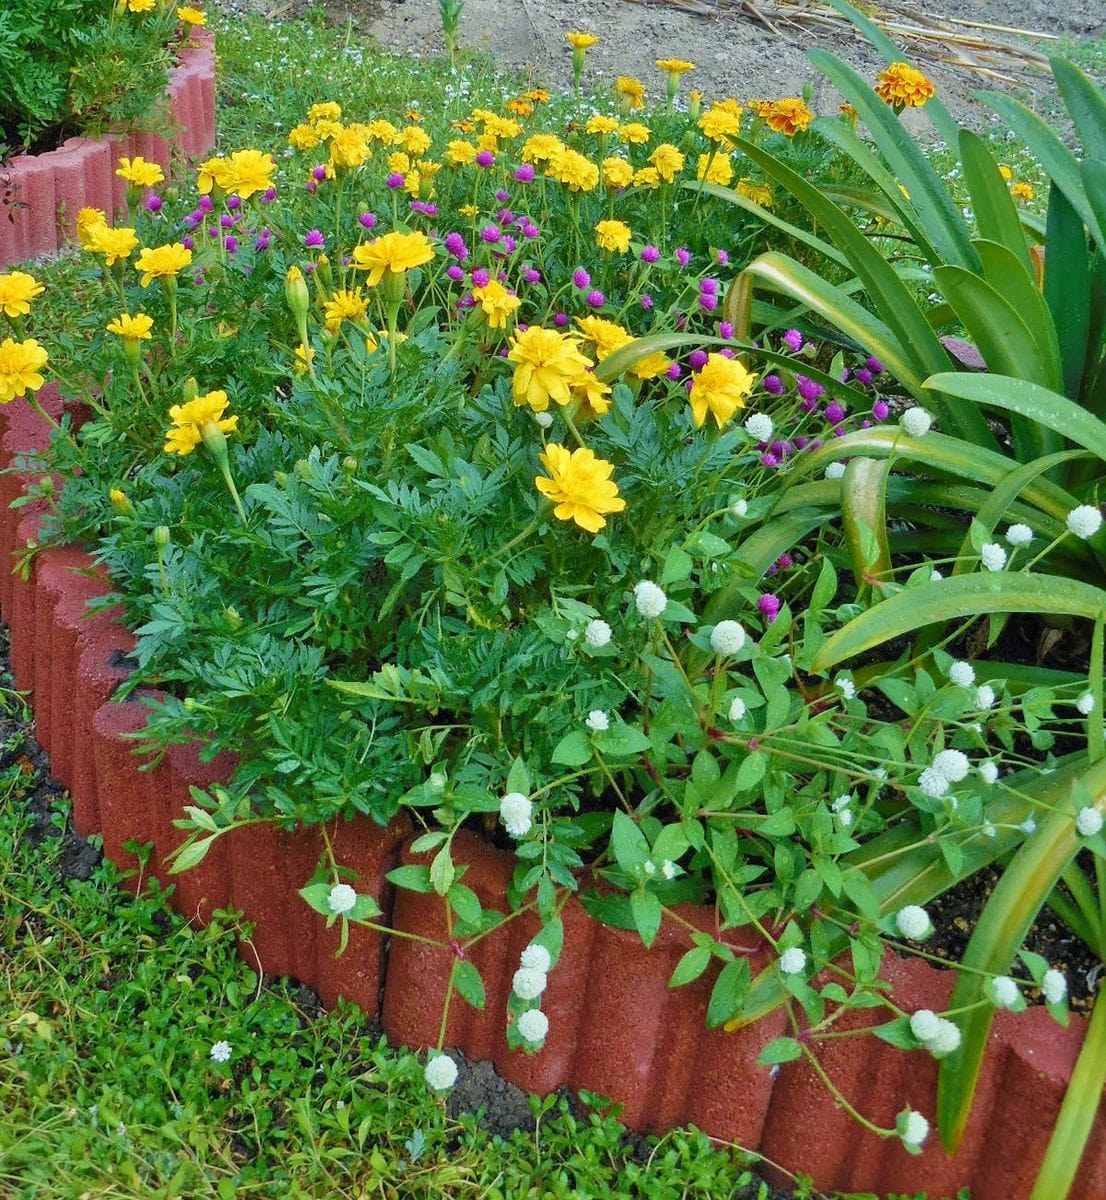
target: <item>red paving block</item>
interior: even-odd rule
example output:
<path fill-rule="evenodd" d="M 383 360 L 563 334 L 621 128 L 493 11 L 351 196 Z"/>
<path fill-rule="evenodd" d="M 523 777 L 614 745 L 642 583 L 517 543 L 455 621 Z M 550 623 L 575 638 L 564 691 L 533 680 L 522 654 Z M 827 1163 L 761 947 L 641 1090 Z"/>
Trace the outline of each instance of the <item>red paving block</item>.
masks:
<path fill-rule="evenodd" d="M 34 685 L 35 633 L 35 560 L 33 558 L 25 573 L 17 567 L 11 578 L 11 593 L 10 616 L 8 621 L 11 638 L 11 663 L 13 679 L 17 690 L 30 691 Z M 22 508 L 15 529 L 15 553 L 17 560 L 21 549 L 37 539 L 44 509 L 40 502 Z"/>
<path fill-rule="evenodd" d="M 16 206 L 13 210 L 16 226 L 22 231 L 16 236 L 24 257 L 33 257 L 54 252 L 57 248 L 56 223 L 56 199 L 53 169 L 49 154 L 35 156 L 23 155 L 13 157 L 5 167 L 5 172 L 11 175 L 15 190 Z"/>

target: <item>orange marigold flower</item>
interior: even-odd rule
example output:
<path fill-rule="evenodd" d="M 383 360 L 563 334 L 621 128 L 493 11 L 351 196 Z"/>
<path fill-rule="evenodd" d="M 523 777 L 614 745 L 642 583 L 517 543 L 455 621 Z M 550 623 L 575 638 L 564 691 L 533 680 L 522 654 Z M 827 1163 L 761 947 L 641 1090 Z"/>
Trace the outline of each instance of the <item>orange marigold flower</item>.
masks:
<path fill-rule="evenodd" d="M 887 103 L 897 108 L 920 107 L 935 95 L 935 88 L 932 82 L 920 71 L 904 62 L 896 62 L 878 74 L 874 89 L 877 95 Z"/>
<path fill-rule="evenodd" d="M 772 102 L 764 118 L 768 126 L 774 131 L 790 137 L 807 129 L 816 116 L 801 98 L 791 97 Z"/>

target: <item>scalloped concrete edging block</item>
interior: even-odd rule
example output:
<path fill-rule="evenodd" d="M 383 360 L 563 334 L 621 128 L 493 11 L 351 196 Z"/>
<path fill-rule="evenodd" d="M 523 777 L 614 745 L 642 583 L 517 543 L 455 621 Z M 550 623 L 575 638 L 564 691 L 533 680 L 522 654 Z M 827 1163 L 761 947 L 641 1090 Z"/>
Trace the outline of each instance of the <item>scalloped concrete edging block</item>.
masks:
<path fill-rule="evenodd" d="M 192 159 L 207 153 L 215 144 L 215 65 L 214 36 L 207 30 L 194 30 L 192 44 L 179 50 L 177 65 L 172 68 L 164 98 L 165 131 L 142 130 L 110 134 L 98 139 L 76 137 L 67 139 L 59 148 L 37 155 L 19 155 L 0 165 L 0 269 L 42 255 L 56 253 L 74 234 L 76 216 L 82 207 L 100 208 L 110 216 L 126 212 L 126 183 L 114 174 L 119 156 L 141 155 L 169 170 L 175 153 Z"/>

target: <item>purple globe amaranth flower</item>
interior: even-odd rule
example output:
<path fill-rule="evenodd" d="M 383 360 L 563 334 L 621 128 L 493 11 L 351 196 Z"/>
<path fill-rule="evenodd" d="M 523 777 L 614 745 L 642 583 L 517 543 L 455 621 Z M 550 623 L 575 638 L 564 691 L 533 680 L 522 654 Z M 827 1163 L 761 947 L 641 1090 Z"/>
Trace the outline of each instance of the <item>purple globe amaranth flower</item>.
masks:
<path fill-rule="evenodd" d="M 709 312 L 713 312 L 717 307 L 719 302 L 717 295 L 706 293 L 701 293 L 698 298 L 698 302 L 701 308 Z"/>
<path fill-rule="evenodd" d="M 305 184 L 305 189 L 309 194 L 313 194 L 317 191 L 318 185 L 314 180 L 308 180 Z"/>
<path fill-rule="evenodd" d="M 885 421 L 888 417 L 890 412 L 889 406 L 884 399 L 879 399 L 873 404 L 871 412 L 876 421 L 881 422 Z"/>
<path fill-rule="evenodd" d="M 303 240 L 305 248 L 325 248 L 325 237 L 321 231 L 317 229 L 313 229 L 306 234 Z"/>
<path fill-rule="evenodd" d="M 639 299 L 639 303 L 642 309 L 649 311 L 653 308 L 654 301 L 651 294 L 645 293 Z"/>
<path fill-rule="evenodd" d="M 183 217 L 182 224 L 183 228 L 190 230 L 193 229 L 203 221 L 203 213 L 197 209 Z"/>
<path fill-rule="evenodd" d="M 505 234 L 503 240 L 503 249 L 508 254 L 513 253 L 517 246 L 517 241 L 509 234 Z"/>
<path fill-rule="evenodd" d="M 718 294 L 719 284 L 716 279 L 708 277 L 700 281 L 699 288 L 701 293 L 712 295 Z"/>
<path fill-rule="evenodd" d="M 413 212 L 417 212 L 430 217 L 436 217 L 439 213 L 438 207 L 432 203 L 419 200 L 414 200 L 410 202 L 410 207 Z"/>
<path fill-rule="evenodd" d="M 222 229 L 231 229 L 235 224 L 235 218 L 228 214 L 222 214 L 219 219 L 219 224 Z"/>
<path fill-rule="evenodd" d="M 833 437 L 843 437 L 847 431 L 843 425 L 835 425 L 831 432 Z"/>
<path fill-rule="evenodd" d="M 523 271 L 522 278 L 528 284 L 534 284 L 540 282 L 542 277 L 540 271 L 534 268 L 528 268 Z"/>
<path fill-rule="evenodd" d="M 799 374 L 796 378 L 796 383 L 798 394 L 803 400 L 810 401 L 816 401 L 824 394 L 824 390 L 823 386 L 812 380 Z"/>
<path fill-rule="evenodd" d="M 161 196 L 155 193 L 150 193 L 145 200 L 145 207 L 149 213 L 159 213 L 163 207 L 164 202 Z"/>
<path fill-rule="evenodd" d="M 815 412 L 817 408 L 817 401 L 812 398 L 808 398 L 801 401 L 800 407 L 801 411 L 807 414 Z"/>
<path fill-rule="evenodd" d="M 802 349 L 804 342 L 801 332 L 796 329 L 788 329 L 783 336 L 783 341 L 793 352 L 798 352 Z"/>
<path fill-rule="evenodd" d="M 529 221 L 521 226 L 521 231 L 524 237 L 531 240 L 538 238 L 540 235 L 540 230 L 538 226 Z"/>
<path fill-rule="evenodd" d="M 460 282 L 464 280 L 465 276 L 464 270 L 458 264 L 451 264 L 446 270 L 446 276 L 455 282 Z"/>
<path fill-rule="evenodd" d="M 724 347 L 718 350 L 719 355 L 725 358 L 732 359 L 736 356 L 736 352 L 732 349 L 728 347 Z"/>
<path fill-rule="evenodd" d="M 228 253 L 235 253 L 238 248 L 238 239 L 232 235 L 228 235 L 223 239 L 223 244 Z"/>
<path fill-rule="evenodd" d="M 691 260 L 691 254 L 686 248 L 680 247 L 675 250 L 675 257 L 678 263 L 682 267 L 687 267 Z"/>
<path fill-rule="evenodd" d="M 277 197 L 278 193 L 276 187 L 270 187 L 261 194 L 260 201 L 263 203 L 272 203 Z"/>
<path fill-rule="evenodd" d="M 651 245 L 647 245 L 642 250 L 640 254 L 641 261 L 651 264 L 658 262 L 661 256 L 659 249 L 655 246 Z"/>
<path fill-rule="evenodd" d="M 495 199 L 501 203 L 506 203 L 510 197 L 508 192 L 503 189 L 498 189 L 495 193 Z"/>
<path fill-rule="evenodd" d="M 558 312 L 554 315 L 553 320 L 555 325 L 560 328 L 566 327 L 569 323 L 569 317 L 567 313 L 562 312 Z"/>
<path fill-rule="evenodd" d="M 720 266 L 724 266 L 728 265 L 730 260 L 728 252 L 723 249 L 718 249 L 716 253 L 717 262 Z"/>
<path fill-rule="evenodd" d="M 765 593 L 758 598 L 757 605 L 758 609 L 767 619 L 771 624 L 777 617 L 782 607 L 782 602 L 779 597 L 772 593 Z"/>
<path fill-rule="evenodd" d="M 885 368 L 881 360 L 873 356 L 868 356 L 865 361 L 866 368 L 874 374 L 880 374 L 884 372 Z"/>
<path fill-rule="evenodd" d="M 762 381 L 762 386 L 764 390 L 773 395 L 781 395 L 785 391 L 785 387 L 781 379 L 776 374 L 768 374 Z"/>
<path fill-rule="evenodd" d="M 589 307 L 597 309 L 603 307 L 606 301 L 605 295 L 599 289 L 594 289 L 589 291 L 586 297 L 586 302 Z"/>
<path fill-rule="evenodd" d="M 847 382 L 850 377 L 850 373 L 849 368 L 845 367 L 842 372 L 839 378 L 841 383 Z"/>
<path fill-rule="evenodd" d="M 182 239 L 182 245 L 186 248 L 184 249 L 192 250 L 195 244 L 193 239 L 189 236 L 184 236 Z"/>
<path fill-rule="evenodd" d="M 700 370 L 707 362 L 709 357 L 707 351 L 698 349 L 691 352 L 689 356 L 689 366 L 694 370 Z"/>
<path fill-rule="evenodd" d="M 573 275 L 573 282 L 575 287 L 582 290 L 589 287 L 591 281 L 588 272 L 582 268 L 578 268 Z"/>
<path fill-rule="evenodd" d="M 784 553 L 779 556 L 776 565 L 782 570 L 790 568 L 794 565 L 794 560 L 792 555 L 788 553 Z"/>
<path fill-rule="evenodd" d="M 731 339 L 734 335 L 734 328 L 733 324 L 727 321 L 722 321 L 719 326 L 719 336 L 725 339 Z"/>
<path fill-rule="evenodd" d="M 822 439 L 815 439 L 809 443 L 808 447 L 812 452 L 821 448 L 823 444 Z"/>
<path fill-rule="evenodd" d="M 220 231 L 218 226 L 213 225 L 206 228 L 206 232 L 209 237 L 214 238 L 219 236 Z"/>
<path fill-rule="evenodd" d="M 270 248 L 270 238 L 264 234 L 255 238 L 254 249 L 257 252 L 262 252 Z"/>
<path fill-rule="evenodd" d="M 447 252 L 453 257 L 462 261 L 468 257 L 468 250 L 464 238 L 459 232 L 453 231 L 447 233 L 443 241 L 443 244 Z"/>
<path fill-rule="evenodd" d="M 395 172 L 388 175 L 386 182 L 386 186 L 392 190 L 396 190 L 405 186 L 405 176 L 401 173 Z"/>
<path fill-rule="evenodd" d="M 476 156 L 475 161 L 477 165 L 483 168 L 489 168 L 495 164 L 495 154 L 488 150 L 482 150 Z"/>
<path fill-rule="evenodd" d="M 502 232 L 496 225 L 491 224 L 484 227 L 481 231 L 481 239 L 487 243 L 495 243 L 501 240 Z"/>
<path fill-rule="evenodd" d="M 867 429 L 872 427 L 872 422 L 866 418 L 861 421 L 861 429 Z"/>
<path fill-rule="evenodd" d="M 208 194 L 200 197 L 198 203 L 198 207 L 202 212 L 207 213 L 213 211 L 213 202 Z"/>
<path fill-rule="evenodd" d="M 490 277 L 488 271 L 483 268 L 476 268 L 471 273 L 472 285 L 475 287 L 485 287 L 489 282 Z"/>
<path fill-rule="evenodd" d="M 327 170 L 326 166 L 322 164 L 318 164 L 312 168 L 311 174 L 314 180 L 321 182 L 327 178 Z"/>
<path fill-rule="evenodd" d="M 497 221 L 502 225 L 506 225 L 512 223 L 515 219 L 515 213 L 509 208 L 501 208 L 497 214 Z"/>
<path fill-rule="evenodd" d="M 779 460 L 776 455 L 770 451 L 766 451 L 761 456 L 761 464 L 767 468 L 776 468 L 779 464 Z"/>
<path fill-rule="evenodd" d="M 861 385 L 866 387 L 871 385 L 873 380 L 872 373 L 866 368 L 858 368 L 854 373 L 854 377 Z"/>
<path fill-rule="evenodd" d="M 682 369 L 679 363 L 675 362 L 672 362 L 667 369 L 666 376 L 669 380 L 679 380 L 682 374 Z"/>
<path fill-rule="evenodd" d="M 780 439 L 773 442 L 769 448 L 776 457 L 781 460 L 786 459 L 790 454 L 792 450 L 792 446 L 790 441 Z"/>
<path fill-rule="evenodd" d="M 846 408 L 839 402 L 834 400 L 825 408 L 825 416 L 827 421 L 832 425 L 837 425 L 844 419 L 847 414 Z"/>
<path fill-rule="evenodd" d="M 532 182 L 535 177 L 535 169 L 533 164 L 526 163 L 521 165 L 514 171 L 513 176 L 516 181 L 523 183 L 527 183 Z"/>
<path fill-rule="evenodd" d="M 358 218 L 359 225 L 368 230 L 375 228 L 378 222 L 377 217 L 370 211 L 365 211 L 360 214 Z"/>
<path fill-rule="evenodd" d="M 470 294 L 467 293 L 458 300 L 458 307 L 464 309 L 471 309 L 474 305 L 474 297 Z"/>
<path fill-rule="evenodd" d="M 806 448 L 810 442 L 810 439 L 804 436 L 799 436 L 794 439 L 795 448 L 800 451 Z"/>

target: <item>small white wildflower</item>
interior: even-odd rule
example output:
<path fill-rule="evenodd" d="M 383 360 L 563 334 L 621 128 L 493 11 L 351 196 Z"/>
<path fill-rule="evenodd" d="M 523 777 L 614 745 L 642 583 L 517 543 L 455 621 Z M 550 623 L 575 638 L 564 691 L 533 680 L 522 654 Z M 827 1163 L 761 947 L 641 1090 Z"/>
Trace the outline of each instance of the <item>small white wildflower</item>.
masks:
<path fill-rule="evenodd" d="M 1091 837 L 1096 835 L 1103 829 L 1104 819 L 1100 812 L 1092 806 L 1085 806 L 1079 812 L 1076 819 L 1076 827 L 1080 835 L 1084 837 Z"/>
<path fill-rule="evenodd" d="M 1005 549 L 998 543 L 994 542 L 984 543 L 980 550 L 981 563 L 986 570 L 994 572 L 1003 570 L 1006 566 L 1007 556 Z"/>
<path fill-rule="evenodd" d="M 513 975 L 512 989 L 519 998 L 525 1000 L 534 1000 L 543 993 L 547 985 L 547 973 L 530 967 L 520 967 Z"/>
<path fill-rule="evenodd" d="M 837 814 L 837 818 L 843 828 L 849 828 L 853 821 L 854 817 L 851 810 L 845 809 Z"/>
<path fill-rule="evenodd" d="M 644 618 L 658 618 L 664 611 L 667 605 L 667 597 L 661 588 L 651 581 L 643 580 L 634 587 L 634 594 L 637 610 Z"/>
<path fill-rule="evenodd" d="M 917 1149 L 924 1143 L 929 1134 L 930 1128 L 929 1122 L 921 1113 L 914 1111 L 909 1111 L 904 1122 L 900 1137 L 906 1147 Z"/>
<path fill-rule="evenodd" d="M 976 689 L 976 705 L 979 709 L 983 710 L 991 708 L 995 702 L 996 698 L 996 694 L 993 688 L 988 685 L 982 685 Z"/>
<path fill-rule="evenodd" d="M 1026 545 L 1032 541 L 1034 536 L 1034 532 L 1030 526 L 1022 523 L 1018 523 L 1010 526 L 1007 530 L 1005 536 L 1006 540 L 1011 546 L 1018 547 Z"/>
<path fill-rule="evenodd" d="M 932 767 L 926 767 L 919 776 L 918 785 L 923 795 L 932 799 L 942 798 L 949 790 L 950 785 L 947 777 Z"/>
<path fill-rule="evenodd" d="M 855 684 L 851 677 L 841 673 L 834 681 L 836 686 L 846 701 L 853 699 L 856 694 L 856 689 Z"/>
<path fill-rule="evenodd" d="M 731 701 L 729 712 L 729 719 L 733 721 L 739 721 L 743 719 L 746 714 L 747 708 L 745 703 L 740 696 L 735 696 Z"/>
<path fill-rule="evenodd" d="M 767 414 L 755 413 L 745 420 L 744 426 L 751 438 L 758 442 L 767 442 L 771 440 L 774 430 L 773 421 Z"/>
<path fill-rule="evenodd" d="M 612 631 L 610 626 L 606 621 L 597 618 L 589 621 L 584 631 L 584 640 L 591 649 L 599 649 L 608 645 L 611 641 Z"/>
<path fill-rule="evenodd" d="M 552 963 L 551 953 L 544 946 L 532 943 L 523 949 L 520 956 L 520 964 L 522 968 L 535 971 L 544 974 L 550 970 Z"/>
<path fill-rule="evenodd" d="M 719 655 L 734 655 L 740 651 L 746 640 L 746 633 L 739 621 L 725 620 L 718 623 L 713 629 L 710 639 L 712 649 Z"/>
<path fill-rule="evenodd" d="M 517 839 L 524 837 L 531 827 L 532 804 L 527 796 L 519 792 L 510 792 L 502 798 L 499 808 L 500 819 L 509 835 Z"/>
<path fill-rule="evenodd" d="M 1033 835 L 1037 828 L 1037 823 L 1033 817 L 1028 817 L 1022 822 L 1018 828 L 1027 836 Z"/>
<path fill-rule="evenodd" d="M 1020 991 L 1015 980 L 1007 976 L 996 976 L 991 982 L 991 988 L 994 1001 L 999 1007 L 1011 1008 L 1019 1001 Z"/>
<path fill-rule="evenodd" d="M 1100 509 L 1096 506 L 1088 505 L 1079 505 L 1068 513 L 1066 520 L 1067 528 L 1076 536 L 1085 540 L 1095 535 L 1101 527 L 1103 519 Z"/>
<path fill-rule="evenodd" d="M 895 922 L 900 933 L 909 940 L 918 941 L 925 939 L 933 932 L 933 927 L 928 914 L 925 909 L 917 905 L 907 905 L 896 914 Z"/>
<path fill-rule="evenodd" d="M 731 504 L 731 511 L 734 516 L 741 518 L 745 517 L 748 510 L 748 502 L 744 499 L 738 499 Z"/>
<path fill-rule="evenodd" d="M 969 663 L 962 661 L 955 661 L 949 666 L 948 677 L 950 682 L 957 686 L 968 688 L 975 683 L 975 671 Z"/>
<path fill-rule="evenodd" d="M 837 797 L 832 803 L 831 807 L 833 812 L 839 813 L 846 809 L 852 802 L 853 798 L 852 793 L 846 793 Z"/>
<path fill-rule="evenodd" d="M 994 784 L 1000 774 L 998 766 L 993 762 L 988 760 L 979 764 L 977 768 L 978 773 L 984 783 L 989 786 Z"/>
<path fill-rule="evenodd" d="M 232 1048 L 229 1042 L 225 1040 L 219 1040 L 212 1045 L 209 1052 L 211 1060 L 218 1063 L 225 1063 L 230 1060 L 232 1052 Z"/>
<path fill-rule="evenodd" d="M 549 1026 L 548 1016 L 539 1009 L 532 1009 L 524 1012 L 518 1016 L 517 1025 L 518 1032 L 525 1041 L 531 1043 L 538 1043 L 543 1042 L 548 1032 Z"/>
<path fill-rule="evenodd" d="M 327 906 L 331 913 L 339 916 L 349 912 L 355 907 L 358 898 L 355 889 L 346 883 L 339 883 L 330 890 L 327 899 Z"/>
<path fill-rule="evenodd" d="M 920 407 L 912 407 L 903 412 L 900 418 L 900 425 L 909 436 L 916 438 L 921 438 L 931 429 L 933 418 L 928 411 Z"/>
<path fill-rule="evenodd" d="M 909 1023 L 911 1032 L 916 1039 L 923 1043 L 927 1043 L 939 1032 L 941 1019 L 930 1009 L 921 1009 L 913 1013 Z"/>
<path fill-rule="evenodd" d="M 938 1017 L 939 1029 L 927 1042 L 927 1048 L 935 1058 L 942 1058 L 956 1051 L 961 1044 L 962 1038 L 961 1031 L 954 1023 L 944 1018 Z"/>
<path fill-rule="evenodd" d="M 427 1085 L 434 1091 L 447 1091 L 455 1084 L 458 1074 L 457 1065 L 451 1057 L 445 1054 L 437 1053 L 427 1061 L 424 1071 L 424 1078 Z"/>
<path fill-rule="evenodd" d="M 836 480 L 842 478 L 846 469 L 846 463 L 841 461 L 835 461 L 828 464 L 824 472 L 824 477 L 828 480 Z"/>
<path fill-rule="evenodd" d="M 1067 994 L 1068 987 L 1066 978 L 1063 973 L 1056 969 L 1050 968 L 1045 972 L 1041 982 L 1041 990 L 1047 1002 L 1051 1004 L 1058 1004 L 1062 1002 Z"/>
<path fill-rule="evenodd" d="M 608 730 L 609 726 L 609 719 L 605 711 L 596 709 L 589 712 L 585 722 L 586 726 L 593 732 L 603 732 Z"/>
<path fill-rule="evenodd" d="M 664 879 L 668 881 L 673 880 L 680 872 L 680 868 L 671 860 L 667 859 L 662 862 L 661 872 Z"/>
<path fill-rule="evenodd" d="M 944 577 L 941 571 L 937 567 L 932 567 L 930 575 L 930 581 L 934 582 L 942 580 Z"/>
<path fill-rule="evenodd" d="M 951 783 L 959 782 L 965 779 L 970 769 L 970 761 L 963 752 L 953 749 L 947 749 L 938 753 L 935 757 L 932 764 L 933 769 L 940 773 Z"/>
<path fill-rule="evenodd" d="M 801 973 L 806 965 L 806 953 L 801 947 L 790 947 L 781 954 L 779 960 L 779 970 L 786 975 L 795 975 Z"/>
<path fill-rule="evenodd" d="M 553 423 L 553 414 L 547 411 L 534 413 L 534 419 L 541 429 L 549 429 Z"/>
<path fill-rule="evenodd" d="M 1091 692 L 1087 692 L 1080 696 L 1076 703 L 1076 707 L 1081 714 L 1086 716 L 1094 711 L 1095 703 L 1094 697 Z"/>

